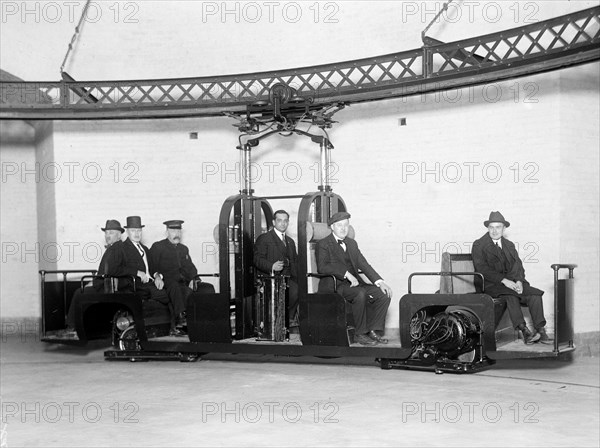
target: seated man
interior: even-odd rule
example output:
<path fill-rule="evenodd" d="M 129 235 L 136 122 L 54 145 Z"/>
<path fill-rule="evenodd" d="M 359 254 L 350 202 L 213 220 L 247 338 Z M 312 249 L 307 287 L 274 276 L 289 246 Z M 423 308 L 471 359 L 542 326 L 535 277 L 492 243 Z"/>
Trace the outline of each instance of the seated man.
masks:
<path fill-rule="evenodd" d="M 144 294 L 144 300 L 152 299 L 164 304 L 168 304 L 172 316 L 173 312 L 172 305 L 164 288 L 164 283 L 161 276 L 150 274 L 156 272 L 153 267 L 150 257 L 149 249 L 141 243 L 143 225 L 139 216 L 129 216 L 125 227 L 127 230 L 128 237 L 123 243 L 123 248 L 126 260 L 125 274 L 135 277 L 135 282 L 136 292 Z M 180 335 L 173 323 L 171 330 L 171 335 Z"/>
<path fill-rule="evenodd" d="M 100 229 L 105 233 L 106 250 L 101 259 L 97 275 L 116 277 L 125 275 L 125 260 L 121 238 L 124 231 L 118 220 L 107 220 L 105 227 Z M 100 292 L 105 292 L 105 280 L 101 279 L 94 279 L 92 286 L 86 286 L 83 291 L 79 289 L 75 292 L 68 311 L 67 322 L 67 327 L 61 337 L 76 338 L 75 328 L 75 304 L 80 298 L 81 294 Z"/>
<path fill-rule="evenodd" d="M 289 223 L 289 214 L 284 210 L 278 210 L 274 213 L 273 224 L 273 228 L 268 232 L 259 236 L 256 240 L 254 254 L 254 264 L 258 270 L 265 274 L 270 276 L 276 273 L 291 276 L 288 283 L 289 289 L 288 313 L 290 322 L 290 327 L 298 327 L 298 322 L 297 318 L 298 302 L 297 263 L 297 254 L 294 240 L 285 234 Z"/>
<path fill-rule="evenodd" d="M 166 291 L 173 308 L 173 316 L 176 320 L 175 325 L 179 332 L 183 332 L 183 327 L 186 327 L 185 311 L 188 297 L 192 292 L 194 278 L 197 274 L 197 270 L 189 254 L 189 249 L 181 243 L 183 220 L 170 220 L 163 223 L 166 227 L 166 238 L 153 244 L 150 250 L 150 254 L 153 267 L 156 271 L 155 276 L 159 276 L 163 280 Z"/>
<path fill-rule="evenodd" d="M 542 297 L 544 292 L 531 286 L 526 280 L 523 265 L 513 243 L 503 236 L 505 228 L 511 226 L 498 211 L 490 213 L 490 218 L 483 224 L 489 231 L 473 243 L 472 250 L 472 256 L 475 270 L 483 274 L 485 281 L 485 293 L 495 298 L 500 298 L 506 301 L 511 321 L 515 328 L 522 332 L 524 344 L 531 344 L 535 342 L 550 343 L 550 340 L 545 330 L 546 321 L 544 317 Z M 532 317 L 534 328 L 533 332 L 527 328 L 520 305 L 528 306 Z M 482 282 L 476 276 L 476 286 Z"/>
<path fill-rule="evenodd" d="M 392 290 L 370 265 L 360 251 L 355 240 L 348 237 L 349 223 L 350 214 L 346 212 L 337 212 L 327 221 L 333 233 L 317 243 L 317 264 L 318 272 L 322 274 L 332 274 L 338 279 L 337 286 L 337 292 L 351 305 L 355 323 L 355 341 L 362 345 L 388 344 L 388 340 L 381 337 L 384 331 L 387 311 L 392 295 Z M 334 283 L 332 278 L 322 278 L 319 283 L 319 292 L 326 293 L 334 293 Z M 358 274 L 361 270 L 373 284 L 366 284 Z"/>

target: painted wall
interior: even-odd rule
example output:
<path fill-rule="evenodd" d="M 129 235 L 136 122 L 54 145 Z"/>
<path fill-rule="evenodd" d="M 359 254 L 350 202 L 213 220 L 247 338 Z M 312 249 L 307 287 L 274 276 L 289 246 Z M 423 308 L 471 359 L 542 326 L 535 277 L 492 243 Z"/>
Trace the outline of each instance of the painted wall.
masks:
<path fill-rule="evenodd" d="M 397 300 L 407 292 L 407 276 L 414 271 L 438 271 L 442 252 L 469 252 L 471 242 L 486 232 L 482 223 L 492 210 L 500 210 L 512 224 L 507 236 L 518 245 L 530 282 L 546 291 L 546 315 L 552 320 L 552 263 L 578 263 L 576 322 L 578 331 L 598 331 L 598 321 L 593 312 L 597 303 L 598 187 L 597 175 L 598 107 L 597 99 L 598 64 L 483 87 L 352 106 L 335 115 L 340 122 L 330 132 L 337 171 L 332 175 L 334 190 L 346 199 L 361 249 L 384 278 L 392 285 Z M 54 187 L 55 217 L 46 201 L 38 201 L 40 242 L 54 241 L 60 256 L 48 251 L 43 261 L 61 269 L 95 268 L 100 260 L 103 241 L 100 229 L 109 217 L 124 222 L 127 215 L 141 215 L 146 226 L 143 240 L 148 245 L 164 236 L 164 219 L 184 219 L 184 240 L 201 272 L 217 272 L 217 259 L 213 233 L 223 199 L 239 190 L 237 134 L 230 118 L 149 121 L 55 122 L 53 132 L 53 165 L 62 171 L 45 185 L 43 177 L 38 187 L 39 197 Z M 318 146 L 302 137 L 272 137 L 254 150 L 253 165 L 254 186 L 257 195 L 299 194 L 315 189 Z M 436 291 L 436 279 L 416 280 L 414 290 Z M 293 221 L 298 201 L 273 201 L 273 207 L 291 209 Z M 388 327 L 398 327 L 398 309 L 393 305 L 388 316 Z M 7 313 L 22 313 L 19 303 L 4 305 Z M 571 99 L 578 104 L 568 112 L 561 107 Z M 199 140 L 190 140 L 189 132 L 198 132 Z M 399 126 L 399 118 L 406 118 L 407 126 Z"/>
<path fill-rule="evenodd" d="M 0 121 L 0 161 L 2 168 L 2 177 L 0 187 L 1 256 L 0 271 L 0 318 L 9 318 L 38 317 L 40 313 L 39 285 L 37 280 L 39 265 L 39 250 L 36 177 L 36 153 L 35 130 L 31 125 L 23 121 Z"/>

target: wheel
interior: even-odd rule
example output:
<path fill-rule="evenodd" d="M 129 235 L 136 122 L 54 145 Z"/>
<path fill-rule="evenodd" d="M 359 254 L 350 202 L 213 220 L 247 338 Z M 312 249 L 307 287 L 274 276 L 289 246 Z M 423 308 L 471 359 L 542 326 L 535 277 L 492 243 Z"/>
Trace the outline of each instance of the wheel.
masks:
<path fill-rule="evenodd" d="M 141 350 L 137 333 L 135 326 L 131 326 L 122 332 L 119 338 L 118 343 L 119 349 L 123 351 L 136 351 Z"/>

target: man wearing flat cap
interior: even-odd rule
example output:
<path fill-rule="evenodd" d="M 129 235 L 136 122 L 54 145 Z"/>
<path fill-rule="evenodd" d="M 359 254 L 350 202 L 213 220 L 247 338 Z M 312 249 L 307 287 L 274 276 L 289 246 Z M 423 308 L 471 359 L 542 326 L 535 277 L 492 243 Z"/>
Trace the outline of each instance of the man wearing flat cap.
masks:
<path fill-rule="evenodd" d="M 197 270 L 189 254 L 189 249 L 181 243 L 183 220 L 170 220 L 163 223 L 166 227 L 166 238 L 153 244 L 150 250 L 150 254 L 153 266 L 156 271 L 155 276 L 160 276 L 164 282 L 164 286 L 173 308 L 173 316 L 176 321 L 175 325 L 179 332 L 183 332 L 183 328 L 186 324 L 185 311 L 188 297 L 192 292 L 194 278 L 197 274 Z"/>
<path fill-rule="evenodd" d="M 544 317 L 542 296 L 545 292 L 531 286 L 525 278 L 525 271 L 514 244 L 503 236 L 505 231 L 510 225 L 499 211 L 492 211 L 488 220 L 484 221 L 484 226 L 488 229 L 487 233 L 473 243 L 472 254 L 475 270 L 484 276 L 484 290 L 486 294 L 506 301 L 511 321 L 515 328 L 521 332 L 525 344 L 531 344 L 535 342 L 552 343 L 545 330 L 546 321 Z M 520 306 L 529 306 L 534 328 L 533 332 L 528 329 Z M 481 291 L 481 280 L 476 276 L 476 286 Z"/>
<path fill-rule="evenodd" d="M 355 342 L 364 345 L 387 344 L 387 339 L 382 338 L 385 328 L 385 320 L 392 293 L 391 289 L 367 261 L 359 249 L 356 241 L 348 236 L 350 214 L 346 212 L 337 212 L 327 221 L 333 233 L 317 243 L 317 267 L 320 274 L 333 274 L 337 279 L 337 292 L 351 305 L 355 322 Z M 334 293 L 334 283 L 332 278 L 322 278 L 319 283 L 319 292 L 326 293 Z M 360 270 L 372 284 L 366 283 L 359 275 Z"/>
<path fill-rule="evenodd" d="M 118 220 L 108 219 L 104 228 L 100 228 L 104 233 L 106 250 L 101 259 L 97 274 L 98 276 L 115 277 L 126 275 L 125 268 L 126 264 L 121 237 L 124 230 Z M 75 292 L 68 311 L 67 320 L 67 328 L 63 336 L 75 338 L 75 304 L 79 299 L 82 294 L 98 292 L 112 292 L 113 288 L 119 290 L 119 286 L 113 282 L 120 280 L 94 278 L 92 286 L 86 286 L 83 291 L 79 289 Z"/>

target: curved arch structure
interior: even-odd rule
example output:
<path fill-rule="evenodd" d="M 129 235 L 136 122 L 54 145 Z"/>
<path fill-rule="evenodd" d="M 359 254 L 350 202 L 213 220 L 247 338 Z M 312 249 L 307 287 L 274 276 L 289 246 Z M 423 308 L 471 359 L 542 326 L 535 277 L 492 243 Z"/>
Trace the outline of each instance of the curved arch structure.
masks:
<path fill-rule="evenodd" d="M 91 81 L 79 82 L 69 79 L 58 82 L 0 82 L 0 119 L 111 119 L 156 118 L 221 115 L 225 112 L 241 112 L 256 102 L 268 102 L 271 86 L 281 83 L 295 89 L 298 95 L 316 105 L 370 101 L 463 87 L 554 70 L 569 66 L 600 60 L 600 6 L 521 27 L 445 44 L 426 36 L 421 48 L 365 59 L 278 71 L 212 77 L 126 81 Z"/>

